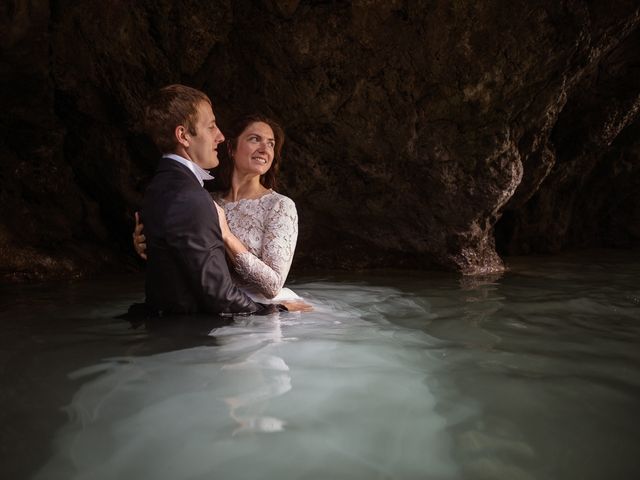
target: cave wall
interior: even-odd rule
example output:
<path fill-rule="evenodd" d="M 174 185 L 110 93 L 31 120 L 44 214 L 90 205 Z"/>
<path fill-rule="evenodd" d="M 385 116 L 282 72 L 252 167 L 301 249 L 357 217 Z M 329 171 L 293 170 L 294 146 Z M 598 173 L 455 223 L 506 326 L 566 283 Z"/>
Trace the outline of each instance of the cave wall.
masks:
<path fill-rule="evenodd" d="M 551 163 L 543 183 L 537 189 L 530 188 L 524 193 L 518 190 L 507 205 L 503 215 L 496 226 L 499 248 L 505 254 L 526 254 L 534 252 L 554 253 L 568 247 L 589 247 L 596 246 L 629 248 L 640 244 L 640 122 L 638 118 L 640 107 L 640 29 L 636 30 L 604 56 L 602 60 L 590 66 L 581 77 L 576 88 L 571 91 L 566 103 L 555 124 L 549 138 Z"/>
<path fill-rule="evenodd" d="M 130 245 L 131 218 L 155 164 L 156 154 L 139 126 L 145 95 L 162 85 L 180 81 L 209 93 L 224 132 L 225 120 L 249 111 L 261 111 L 281 121 L 288 135 L 279 190 L 296 200 L 300 216 L 300 235 L 294 267 L 346 268 L 379 266 L 440 267 L 467 273 L 497 272 L 504 267 L 495 246 L 505 253 L 557 251 L 568 246 L 638 246 L 638 65 L 640 8 L 637 1 L 598 2 L 578 1 L 415 1 L 405 0 L 307 1 L 80 1 L 76 2 L 11 0 L 0 11 L 2 105 L 0 151 L 0 276 L 7 281 L 60 276 L 73 276 L 103 268 L 136 268 Z"/>

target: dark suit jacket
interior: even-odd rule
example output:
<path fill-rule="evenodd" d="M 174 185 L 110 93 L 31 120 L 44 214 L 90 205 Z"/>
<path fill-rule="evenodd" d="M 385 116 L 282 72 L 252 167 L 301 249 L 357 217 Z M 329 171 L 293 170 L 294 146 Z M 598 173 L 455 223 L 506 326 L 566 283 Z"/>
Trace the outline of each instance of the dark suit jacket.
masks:
<path fill-rule="evenodd" d="M 161 158 L 155 175 L 145 193 L 142 214 L 147 245 L 146 302 L 151 309 L 168 313 L 251 313 L 260 310 L 262 306 L 255 303 L 233 284 L 225 258 L 225 251 L 220 229 L 217 211 L 210 195 L 200 184 L 193 173 L 185 166 L 171 159 Z"/>

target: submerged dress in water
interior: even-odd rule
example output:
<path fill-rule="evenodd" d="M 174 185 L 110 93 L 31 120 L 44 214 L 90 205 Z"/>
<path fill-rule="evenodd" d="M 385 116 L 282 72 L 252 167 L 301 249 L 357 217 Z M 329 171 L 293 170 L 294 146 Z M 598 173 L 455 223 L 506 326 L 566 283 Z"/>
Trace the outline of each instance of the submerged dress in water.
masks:
<path fill-rule="evenodd" d="M 215 194 L 214 199 L 224 208 L 229 228 L 247 248 L 248 252 L 237 254 L 235 270 L 232 274 L 237 285 L 245 291 L 253 300 L 265 303 L 275 302 L 300 298 L 291 290 L 283 287 L 293 259 L 298 232 L 298 219 L 295 203 L 289 198 L 271 190 L 257 199 L 243 199 L 233 202 L 227 201 Z"/>

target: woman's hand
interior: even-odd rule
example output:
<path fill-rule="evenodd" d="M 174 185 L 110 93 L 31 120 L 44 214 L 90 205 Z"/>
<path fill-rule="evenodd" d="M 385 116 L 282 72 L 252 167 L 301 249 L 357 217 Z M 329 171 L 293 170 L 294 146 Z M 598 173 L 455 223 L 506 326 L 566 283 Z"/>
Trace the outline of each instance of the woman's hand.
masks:
<path fill-rule="evenodd" d="M 234 267 L 237 265 L 237 261 L 236 256 L 248 251 L 244 245 L 231 231 L 228 225 L 224 209 L 215 202 L 215 203 L 218 214 L 222 238 L 228 258 Z"/>
<path fill-rule="evenodd" d="M 313 307 L 305 302 L 300 300 L 295 300 L 293 301 L 286 301 L 278 302 L 282 305 L 286 307 L 289 312 L 309 312 L 313 311 Z"/>
<path fill-rule="evenodd" d="M 231 234 L 226 218 L 226 215 L 223 208 L 215 202 L 214 202 L 217 210 L 222 237 L 223 241 L 227 242 Z"/>
<path fill-rule="evenodd" d="M 135 227 L 134 231 L 132 235 L 133 239 L 133 245 L 136 252 L 139 256 L 145 260 L 147 260 L 147 256 L 145 252 L 146 248 L 146 244 L 145 242 L 146 238 L 142 232 L 144 225 L 140 221 L 139 212 L 135 212 Z"/>

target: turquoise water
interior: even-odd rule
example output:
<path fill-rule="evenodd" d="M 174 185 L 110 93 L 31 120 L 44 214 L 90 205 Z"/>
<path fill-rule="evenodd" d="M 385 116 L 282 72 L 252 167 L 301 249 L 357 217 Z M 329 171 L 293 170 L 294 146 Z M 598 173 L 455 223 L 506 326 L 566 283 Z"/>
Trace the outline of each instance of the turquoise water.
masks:
<path fill-rule="evenodd" d="M 640 254 L 636 252 L 593 252 L 570 256 L 509 258 L 510 271 L 501 277 L 466 278 L 426 272 L 379 272 L 298 276 L 290 286 L 316 306 L 313 313 L 241 318 L 228 325 L 208 321 L 148 328 L 112 318 L 142 296 L 142 277 L 132 276 L 77 283 L 6 288 L 3 293 L 0 316 L 5 334 L 1 338 L 1 468 L 3 478 L 71 479 L 147 478 L 152 479 L 348 478 L 405 479 L 640 479 Z"/>

